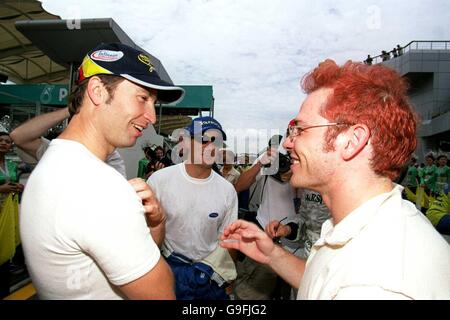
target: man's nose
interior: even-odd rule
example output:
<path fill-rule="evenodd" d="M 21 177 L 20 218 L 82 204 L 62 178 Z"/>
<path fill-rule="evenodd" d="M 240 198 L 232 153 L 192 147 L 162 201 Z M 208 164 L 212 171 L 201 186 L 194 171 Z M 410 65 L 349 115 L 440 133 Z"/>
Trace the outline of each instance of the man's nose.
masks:
<path fill-rule="evenodd" d="M 151 103 L 147 108 L 146 112 L 144 114 L 145 119 L 151 123 L 151 124 L 155 124 L 156 122 L 156 113 L 154 103 Z"/>
<path fill-rule="evenodd" d="M 284 141 L 282 145 L 284 149 L 288 151 L 292 150 L 293 146 L 293 142 L 294 138 L 293 140 L 289 135 Z"/>

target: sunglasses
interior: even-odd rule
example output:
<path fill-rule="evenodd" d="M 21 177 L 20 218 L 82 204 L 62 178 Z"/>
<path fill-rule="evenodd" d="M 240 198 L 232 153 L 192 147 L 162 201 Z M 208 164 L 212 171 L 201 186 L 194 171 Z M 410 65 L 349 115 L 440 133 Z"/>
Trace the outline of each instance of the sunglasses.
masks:
<path fill-rule="evenodd" d="M 197 141 L 201 142 L 202 145 L 206 145 L 210 143 L 214 143 L 216 141 L 216 137 L 214 136 L 202 136 L 198 138 L 201 138 L 201 140 L 197 140 L 197 137 L 196 139 Z"/>

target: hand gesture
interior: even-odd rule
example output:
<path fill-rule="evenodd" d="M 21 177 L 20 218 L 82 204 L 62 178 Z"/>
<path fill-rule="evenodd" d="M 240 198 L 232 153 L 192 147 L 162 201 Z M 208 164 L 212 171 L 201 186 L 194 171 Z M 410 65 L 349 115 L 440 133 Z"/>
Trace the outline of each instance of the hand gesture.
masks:
<path fill-rule="evenodd" d="M 270 256 L 275 247 L 275 246 L 271 238 L 269 238 L 267 234 L 254 224 L 243 220 L 238 220 L 226 227 L 223 233 L 220 237 L 220 245 L 224 248 L 241 250 L 240 251 L 254 260 L 261 263 L 268 264 L 270 260 Z"/>
<path fill-rule="evenodd" d="M 264 152 L 258 157 L 257 161 L 263 165 L 263 166 L 266 165 L 270 164 L 274 162 L 277 155 L 277 150 L 274 148 L 269 148 L 268 150 Z"/>
<path fill-rule="evenodd" d="M 287 225 L 282 225 L 279 221 L 275 220 L 273 220 L 266 226 L 265 231 L 268 235 L 268 236 L 272 238 L 279 237 L 284 237 L 288 236 L 291 232 L 291 228 Z"/>
<path fill-rule="evenodd" d="M 139 178 L 135 178 L 128 181 L 141 199 L 145 210 L 146 215 L 147 223 L 149 227 L 155 227 L 164 222 L 165 222 L 166 218 L 164 211 L 156 197 L 150 187 L 143 179 Z"/>
<path fill-rule="evenodd" d="M 161 161 L 156 161 L 155 165 L 154 166 L 155 171 L 158 170 L 159 170 L 165 167 L 164 163 L 160 162 Z"/>
<path fill-rule="evenodd" d="M 20 193 L 23 191 L 24 187 L 23 185 L 19 183 L 8 182 L 0 186 L 0 193 Z"/>

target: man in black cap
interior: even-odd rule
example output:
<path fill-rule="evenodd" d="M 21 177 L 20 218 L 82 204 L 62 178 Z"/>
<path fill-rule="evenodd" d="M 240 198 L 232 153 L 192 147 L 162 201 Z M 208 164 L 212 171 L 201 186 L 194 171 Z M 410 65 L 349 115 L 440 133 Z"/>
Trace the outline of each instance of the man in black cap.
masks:
<path fill-rule="evenodd" d="M 190 300 L 206 300 L 227 299 L 231 289 L 230 284 L 236 277 L 235 265 L 228 251 L 218 246 L 218 238 L 228 224 L 237 219 L 237 195 L 232 184 L 227 181 L 212 169 L 218 148 L 223 147 L 223 140 L 226 140 L 226 135 L 219 122 L 211 117 L 200 117 L 193 120 L 183 136 L 186 141 L 181 142 L 186 148 L 183 152 L 186 160 L 182 163 L 159 170 L 151 175 L 148 182 L 166 211 L 167 216 L 166 231 L 162 251 L 173 271 L 176 283 L 176 293 L 177 299 Z"/>
<path fill-rule="evenodd" d="M 53 140 L 29 179 L 22 200 L 21 223 L 21 237 L 31 277 L 40 299 L 174 299 L 173 277 L 168 266 L 161 257 L 158 245 L 163 241 L 165 224 L 165 214 L 145 182 L 137 180 L 131 185 L 115 170 L 105 164 L 106 158 L 116 147 L 132 147 L 145 128 L 156 121 L 154 105 L 157 100 L 168 103 L 179 101 L 184 95 L 183 89 L 171 85 L 160 79 L 150 59 L 145 53 L 122 44 L 115 43 L 100 45 L 87 54 L 79 68 L 77 86 L 70 98 L 69 109 L 71 120 L 65 130 L 58 138 Z"/>

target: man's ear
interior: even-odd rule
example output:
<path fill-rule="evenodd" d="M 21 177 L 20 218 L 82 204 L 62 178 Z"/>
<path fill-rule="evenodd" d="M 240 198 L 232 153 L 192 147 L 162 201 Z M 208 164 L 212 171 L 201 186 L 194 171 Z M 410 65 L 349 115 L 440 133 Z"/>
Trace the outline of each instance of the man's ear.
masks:
<path fill-rule="evenodd" d="M 96 106 L 100 105 L 105 99 L 106 90 L 100 78 L 96 76 L 92 76 L 88 81 L 87 87 L 86 91 L 88 96 L 92 103 Z"/>
<path fill-rule="evenodd" d="M 342 137 L 341 137 L 343 145 L 341 151 L 342 158 L 347 161 L 350 160 L 360 153 L 370 142 L 370 129 L 364 124 L 356 124 L 351 126 L 348 130 L 344 132 Z"/>

